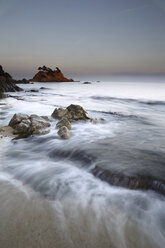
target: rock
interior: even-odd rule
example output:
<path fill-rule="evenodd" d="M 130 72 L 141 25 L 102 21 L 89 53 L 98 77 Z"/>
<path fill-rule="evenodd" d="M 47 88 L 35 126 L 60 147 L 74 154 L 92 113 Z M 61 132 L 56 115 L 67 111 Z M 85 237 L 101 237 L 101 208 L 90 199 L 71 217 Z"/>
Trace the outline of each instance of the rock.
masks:
<path fill-rule="evenodd" d="M 16 129 L 16 127 L 20 122 L 24 120 L 28 120 L 29 118 L 29 116 L 25 114 L 19 113 L 18 114 L 14 114 L 14 115 L 10 121 L 9 124 L 9 126 L 14 127 L 12 128 Z"/>
<path fill-rule="evenodd" d="M 46 89 L 48 88 L 42 87 L 39 88 L 42 90 Z"/>
<path fill-rule="evenodd" d="M 102 118 L 97 119 L 99 118 L 94 118 L 89 120 L 94 124 L 105 122 L 105 120 L 106 119 Z"/>
<path fill-rule="evenodd" d="M 32 89 L 27 92 L 39 92 L 39 90 L 33 89 Z"/>
<path fill-rule="evenodd" d="M 57 108 L 59 109 L 56 108 L 52 114 L 51 116 L 56 119 L 60 119 L 66 116 L 67 116 L 68 112 L 68 110 L 63 108 Z"/>
<path fill-rule="evenodd" d="M 30 129 L 33 134 L 39 134 L 40 132 L 37 130 L 41 130 L 44 129 L 48 127 L 50 127 L 50 123 L 43 118 L 39 116 L 35 115 L 31 115 L 30 118 L 31 122 L 31 126 Z M 41 132 L 41 134 L 42 133 L 44 132 Z"/>
<path fill-rule="evenodd" d="M 29 84 L 30 82 L 30 81 L 24 78 L 21 80 L 15 80 L 15 83 L 20 84 Z"/>
<path fill-rule="evenodd" d="M 69 114 L 69 119 L 77 121 L 78 120 L 87 120 L 91 119 L 87 112 L 79 105 L 76 105 L 72 104 L 66 108 L 68 110 Z"/>
<path fill-rule="evenodd" d="M 66 108 L 67 109 L 61 108 L 57 109 L 57 107 L 52 114 L 52 117 L 56 119 L 62 119 L 63 117 L 67 118 L 70 122 L 74 122 L 80 120 L 90 120 L 91 118 L 85 110 L 79 105 L 77 105 L 71 104 L 71 105 Z"/>
<path fill-rule="evenodd" d="M 157 178 L 153 176 L 139 175 L 135 176 L 131 175 L 126 175 L 122 173 L 118 172 L 116 172 L 104 169 L 99 166 L 95 166 L 91 171 L 93 175 L 102 180 L 107 182 L 111 185 L 118 186 L 130 189 L 137 190 L 153 190 L 164 195 L 165 195 L 165 180 L 157 179 Z"/>
<path fill-rule="evenodd" d="M 61 128 L 63 126 L 68 127 L 66 128 L 71 129 L 71 125 L 67 118 L 63 117 L 65 118 L 63 118 L 56 124 L 56 128 Z"/>
<path fill-rule="evenodd" d="M 16 82 L 16 80 L 12 79 L 13 78 L 9 75 L 11 74 L 9 74 L 3 70 L 2 66 L 0 66 L 0 93 L 6 92 L 10 92 L 21 91 L 22 89 L 15 84 Z"/>
<path fill-rule="evenodd" d="M 27 137 L 33 134 L 37 134 L 42 135 L 40 134 L 45 134 L 49 133 L 50 130 L 47 128 L 50 127 L 50 123 L 49 123 L 47 118 L 46 117 L 42 117 L 37 115 L 33 115 L 29 116 L 28 115 L 19 113 L 14 115 L 9 123 L 9 126 L 13 128 L 15 134 L 19 134 L 19 138 L 20 136 L 22 138 Z"/>
<path fill-rule="evenodd" d="M 85 82 L 82 84 L 93 84 L 90 82 Z"/>
<path fill-rule="evenodd" d="M 46 116 L 40 116 L 47 121 L 49 121 L 49 118 Z"/>
<path fill-rule="evenodd" d="M 64 76 L 60 69 L 57 66 L 55 70 L 50 69 L 45 66 L 41 67 L 39 67 L 39 72 L 29 81 L 36 82 L 74 82 L 73 79 L 69 79 L 65 77 Z"/>
<path fill-rule="evenodd" d="M 17 134 L 22 133 L 28 133 L 28 131 L 30 135 L 30 128 L 31 124 L 30 120 L 22 120 L 19 124 L 15 125 L 14 129 L 17 130 L 13 133 Z"/>
<path fill-rule="evenodd" d="M 70 133 L 69 129 L 65 126 L 64 126 L 60 127 L 60 128 L 58 132 L 59 136 L 63 139 L 69 139 L 70 137 Z"/>

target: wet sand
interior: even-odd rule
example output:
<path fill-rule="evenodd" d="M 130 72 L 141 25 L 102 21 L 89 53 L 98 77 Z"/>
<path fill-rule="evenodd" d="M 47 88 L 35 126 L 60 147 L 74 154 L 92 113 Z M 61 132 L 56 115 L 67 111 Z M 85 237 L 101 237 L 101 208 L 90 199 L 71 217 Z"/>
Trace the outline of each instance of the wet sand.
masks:
<path fill-rule="evenodd" d="M 8 138 L 12 139 L 16 137 L 17 136 L 13 134 L 14 129 L 12 127 L 8 126 L 3 126 L 5 127 L 0 127 L 0 138 Z"/>
<path fill-rule="evenodd" d="M 99 240 L 97 239 L 92 241 L 92 237 L 90 238 L 90 233 L 86 233 L 87 226 L 85 224 L 87 218 L 81 220 L 84 225 L 83 228 L 78 230 L 76 225 L 72 221 L 72 212 L 68 212 L 68 228 L 71 229 L 66 232 L 62 232 L 63 227 L 66 231 L 64 221 L 62 225 L 62 221 L 58 218 L 63 218 L 58 211 L 58 210 L 52 207 L 50 202 L 41 196 L 36 193 L 30 192 L 23 192 L 13 185 L 8 181 L 0 180 L 0 197 L 1 201 L 0 208 L 0 220 L 1 224 L 0 231 L 0 247 L 7 248 L 60 248 L 75 247 L 73 248 L 82 247 L 94 247 L 94 242 L 98 248 L 101 241 L 103 247 L 113 247 L 109 245 L 109 241 L 103 235 L 103 240 Z M 67 216 L 64 217 L 67 219 Z"/>
<path fill-rule="evenodd" d="M 1 224 L 0 229 L 0 247 L 5 248 L 85 248 L 112 248 L 127 247 L 132 248 L 141 247 L 142 242 L 145 247 L 156 247 L 152 245 L 140 231 L 138 227 L 132 223 L 120 212 L 116 209 L 107 209 L 103 216 L 98 217 L 96 213 L 90 207 L 83 208 L 81 204 L 74 205 L 74 201 L 69 199 L 61 204 L 60 202 L 51 202 L 29 188 L 20 184 L 15 185 L 7 180 L 0 180 L 0 197 L 1 201 L 0 208 L 0 220 Z M 122 233 L 123 226 L 125 226 L 125 231 Z M 124 234 L 126 239 L 122 239 Z M 140 236 L 142 240 L 138 240 Z"/>

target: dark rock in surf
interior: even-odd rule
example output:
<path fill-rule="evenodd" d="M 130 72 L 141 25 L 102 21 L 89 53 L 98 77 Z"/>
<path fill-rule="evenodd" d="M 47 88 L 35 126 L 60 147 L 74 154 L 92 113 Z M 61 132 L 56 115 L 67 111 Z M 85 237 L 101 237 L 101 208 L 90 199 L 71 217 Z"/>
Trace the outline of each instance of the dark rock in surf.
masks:
<path fill-rule="evenodd" d="M 90 82 L 85 82 L 82 84 L 93 84 Z"/>
<path fill-rule="evenodd" d="M 93 173 L 92 174 L 104 181 L 105 181 L 112 185 L 117 186 L 118 186 L 130 189 L 139 190 L 153 190 L 164 195 L 165 195 L 165 181 L 156 179 L 156 178 L 148 176 L 139 176 L 141 175 L 135 176 L 131 176 L 125 175 L 118 173 L 112 172 L 108 170 L 105 170 L 101 168 L 98 166 L 96 166 L 91 172 Z"/>

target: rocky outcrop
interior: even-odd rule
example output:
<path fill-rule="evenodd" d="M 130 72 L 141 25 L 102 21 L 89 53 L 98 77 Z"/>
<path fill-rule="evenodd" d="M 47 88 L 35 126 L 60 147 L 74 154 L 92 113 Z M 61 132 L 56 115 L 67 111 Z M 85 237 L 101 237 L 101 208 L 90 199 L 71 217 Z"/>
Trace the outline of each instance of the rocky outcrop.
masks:
<path fill-rule="evenodd" d="M 74 82 L 74 80 L 73 79 L 69 79 L 65 77 L 64 76 L 60 69 L 57 66 L 55 70 L 50 69 L 45 66 L 41 67 L 38 68 L 39 72 L 29 81 L 36 82 Z"/>
<path fill-rule="evenodd" d="M 10 92 L 21 91 L 22 89 L 16 85 L 16 80 L 13 79 L 10 75 L 11 74 L 9 74 L 3 70 L 2 66 L 0 66 L 0 93 L 6 92 Z"/>
<path fill-rule="evenodd" d="M 50 127 L 50 124 L 47 117 L 35 115 L 34 114 L 29 116 L 25 114 L 23 114 L 19 113 L 14 115 L 8 125 L 14 129 L 14 134 L 18 134 L 18 138 L 23 138 L 28 137 L 33 134 L 37 134 L 40 135 L 49 133 L 50 130 L 47 128 Z"/>
<path fill-rule="evenodd" d="M 73 122 L 81 120 L 87 121 L 85 120 L 90 120 L 92 119 L 84 109 L 79 105 L 76 105 L 73 104 L 69 105 L 66 109 L 62 108 L 58 108 L 58 109 L 56 108 L 52 114 L 52 117 L 56 119 L 60 119 L 65 118 L 67 119 L 71 122 Z"/>

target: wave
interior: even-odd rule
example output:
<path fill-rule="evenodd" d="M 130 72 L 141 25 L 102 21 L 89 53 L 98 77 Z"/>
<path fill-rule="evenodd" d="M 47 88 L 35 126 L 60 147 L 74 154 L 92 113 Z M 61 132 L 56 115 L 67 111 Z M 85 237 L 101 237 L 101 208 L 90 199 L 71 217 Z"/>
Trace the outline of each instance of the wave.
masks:
<path fill-rule="evenodd" d="M 107 97 L 96 96 L 92 96 L 91 98 L 96 100 L 100 100 L 104 101 L 102 100 L 111 101 L 115 101 L 130 102 L 143 104 L 150 105 L 159 105 L 163 106 L 165 105 L 165 101 L 155 100 L 143 100 L 137 99 L 125 98 L 113 97 L 109 97 L 105 96 Z"/>
<path fill-rule="evenodd" d="M 130 176 L 118 173 L 115 173 L 108 170 L 103 169 L 98 166 L 97 166 L 92 170 L 92 174 L 104 181 L 108 182 L 111 185 L 118 186 L 130 189 L 139 190 L 155 190 L 153 191 L 163 194 L 161 195 L 165 195 L 165 181 L 157 179 L 153 177 L 149 176 L 143 176 L 139 175 L 135 176 Z"/>

